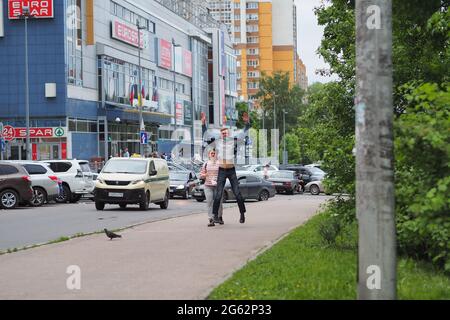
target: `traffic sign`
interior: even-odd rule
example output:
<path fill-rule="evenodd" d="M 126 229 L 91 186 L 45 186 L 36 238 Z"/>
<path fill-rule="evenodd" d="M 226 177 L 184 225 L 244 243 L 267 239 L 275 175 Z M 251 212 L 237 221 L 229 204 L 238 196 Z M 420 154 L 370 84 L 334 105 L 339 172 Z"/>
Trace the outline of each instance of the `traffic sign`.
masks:
<path fill-rule="evenodd" d="M 148 145 L 148 133 L 146 132 L 141 132 L 140 135 L 140 139 L 141 145 Z"/>

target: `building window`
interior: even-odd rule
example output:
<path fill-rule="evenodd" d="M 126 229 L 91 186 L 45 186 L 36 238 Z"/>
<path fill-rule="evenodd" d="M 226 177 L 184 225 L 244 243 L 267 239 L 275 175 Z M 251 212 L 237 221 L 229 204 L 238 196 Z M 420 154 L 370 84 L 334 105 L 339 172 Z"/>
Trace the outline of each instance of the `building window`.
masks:
<path fill-rule="evenodd" d="M 259 82 L 248 82 L 248 89 L 259 89 Z"/>
<path fill-rule="evenodd" d="M 259 43 L 259 37 L 247 37 L 247 43 Z"/>
<path fill-rule="evenodd" d="M 247 66 L 251 67 L 255 67 L 259 66 L 259 60 L 247 60 Z"/>
<path fill-rule="evenodd" d="M 260 75 L 259 71 L 249 71 L 251 72 L 247 72 L 247 77 L 250 78 L 259 78 L 260 76 Z"/>
<path fill-rule="evenodd" d="M 254 21 L 260 20 L 259 19 L 259 15 L 257 14 L 247 14 L 246 16 L 247 20 Z"/>
<path fill-rule="evenodd" d="M 247 32 L 258 32 L 259 30 L 259 26 L 254 24 L 252 25 L 248 25 L 247 28 Z"/>
<path fill-rule="evenodd" d="M 141 26 L 145 26 L 148 31 L 152 33 L 155 33 L 155 23 L 147 19 L 116 3 L 112 1 L 111 2 L 110 8 L 111 14 L 124 20 L 134 25 L 137 25 L 138 20 L 140 25 Z"/>
<path fill-rule="evenodd" d="M 83 68 L 82 66 L 83 62 L 82 41 L 81 8 L 81 0 L 68 0 L 67 5 L 72 10 L 67 10 L 67 18 L 68 22 L 67 39 L 68 79 L 68 83 L 78 86 L 83 86 Z"/>
<path fill-rule="evenodd" d="M 256 2 L 247 2 L 246 4 L 246 8 L 249 9 L 258 9 L 258 3 Z"/>
<path fill-rule="evenodd" d="M 259 53 L 259 48 L 250 48 L 248 49 L 247 50 L 247 54 L 250 55 L 258 55 Z"/>
<path fill-rule="evenodd" d="M 104 94 L 105 101 L 128 105 L 132 104 L 131 98 L 138 99 L 139 73 L 139 67 L 135 65 L 116 59 L 108 57 L 100 58 L 100 67 L 99 74 L 101 78 L 102 89 Z M 154 75 L 154 71 L 142 67 L 142 74 L 143 100 L 152 101 Z"/>

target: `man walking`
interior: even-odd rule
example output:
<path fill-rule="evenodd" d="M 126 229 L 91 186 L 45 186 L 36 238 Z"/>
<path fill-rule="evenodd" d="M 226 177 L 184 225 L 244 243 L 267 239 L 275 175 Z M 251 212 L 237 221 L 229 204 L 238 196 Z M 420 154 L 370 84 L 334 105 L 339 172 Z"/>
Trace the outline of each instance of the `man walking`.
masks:
<path fill-rule="evenodd" d="M 223 196 L 224 187 L 227 179 L 229 180 L 240 210 L 240 223 L 245 223 L 245 217 L 246 209 L 244 201 L 240 191 L 236 172 L 235 163 L 236 156 L 235 151 L 236 144 L 239 139 L 243 140 L 250 126 L 248 114 L 244 112 L 243 119 L 246 124 L 243 134 L 235 137 L 230 137 L 229 129 L 225 127 L 221 129 L 221 137 L 216 141 L 214 141 L 218 160 L 219 168 L 215 198 L 214 199 L 213 209 L 214 223 L 220 223 L 218 213 Z M 202 118 L 204 129 L 206 126 L 206 119 Z"/>

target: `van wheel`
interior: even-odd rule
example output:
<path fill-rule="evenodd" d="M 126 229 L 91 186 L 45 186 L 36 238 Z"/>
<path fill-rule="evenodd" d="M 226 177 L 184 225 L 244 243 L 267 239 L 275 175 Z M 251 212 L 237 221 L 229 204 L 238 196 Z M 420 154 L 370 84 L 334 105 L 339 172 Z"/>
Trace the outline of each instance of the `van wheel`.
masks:
<path fill-rule="evenodd" d="M 18 206 L 19 200 L 18 194 L 14 191 L 12 190 L 5 190 L 0 193 L 0 207 L 3 209 L 12 209 Z"/>
<path fill-rule="evenodd" d="M 81 200 L 82 195 L 73 194 L 71 197 L 70 203 L 76 203 Z"/>
<path fill-rule="evenodd" d="M 163 202 L 161 203 L 160 204 L 160 208 L 164 210 L 167 210 L 169 205 L 169 192 L 166 192 L 166 194 Z"/>
<path fill-rule="evenodd" d="M 105 203 L 104 202 L 96 201 L 95 204 L 96 210 L 101 211 L 103 211 L 105 207 Z"/>
<path fill-rule="evenodd" d="M 140 205 L 140 210 L 145 211 L 149 209 L 150 199 L 150 195 L 147 191 L 146 195 L 145 200 L 141 201 L 139 205 Z"/>
<path fill-rule="evenodd" d="M 127 204 L 119 204 L 119 207 L 122 209 L 126 209 L 127 208 Z"/>

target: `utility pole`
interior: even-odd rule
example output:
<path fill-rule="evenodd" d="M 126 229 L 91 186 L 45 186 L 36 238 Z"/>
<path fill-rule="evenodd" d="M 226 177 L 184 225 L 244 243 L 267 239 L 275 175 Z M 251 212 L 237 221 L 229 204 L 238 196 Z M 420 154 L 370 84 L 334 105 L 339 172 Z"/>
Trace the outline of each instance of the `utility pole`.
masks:
<path fill-rule="evenodd" d="M 393 128 L 392 27 L 392 0 L 356 0 L 356 76 L 357 82 L 356 99 L 356 208 L 359 227 L 358 265 L 358 300 L 396 300 L 396 239 L 394 183 Z"/>
<path fill-rule="evenodd" d="M 31 148 L 30 127 L 30 110 L 29 87 L 29 68 L 28 45 L 28 20 L 31 16 L 30 11 L 30 7 L 27 5 L 22 5 L 22 13 L 21 18 L 25 19 L 24 20 L 25 38 L 25 110 L 26 116 L 25 114 L 26 122 L 26 160 L 32 160 Z"/>
<path fill-rule="evenodd" d="M 283 164 L 286 165 L 288 164 L 288 160 L 286 146 L 286 115 L 287 113 L 285 109 L 283 109 L 283 146 Z"/>
<path fill-rule="evenodd" d="M 138 18 L 137 22 L 138 36 L 138 59 L 139 69 L 138 74 L 139 80 L 138 98 L 139 116 L 139 123 L 140 133 L 145 132 L 145 124 L 143 118 L 143 108 L 142 101 L 143 103 L 142 91 L 143 87 L 142 86 L 142 77 L 141 56 L 141 30 L 143 30 L 146 28 L 144 26 L 140 26 L 140 22 Z M 144 150 L 144 143 L 143 145 L 141 141 L 140 144 L 140 153 L 141 157 L 145 157 Z M 140 134 L 138 135 L 141 136 Z"/>

